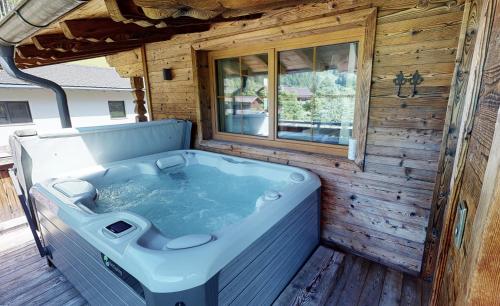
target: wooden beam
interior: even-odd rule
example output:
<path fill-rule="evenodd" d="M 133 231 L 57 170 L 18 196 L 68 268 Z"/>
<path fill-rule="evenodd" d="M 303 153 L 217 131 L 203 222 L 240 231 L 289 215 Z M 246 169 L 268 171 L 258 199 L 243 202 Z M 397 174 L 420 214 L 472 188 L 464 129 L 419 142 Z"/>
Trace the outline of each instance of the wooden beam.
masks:
<path fill-rule="evenodd" d="M 104 0 L 104 2 L 111 18 L 112 19 L 117 22 L 130 23 L 134 23 L 143 27 L 147 27 L 154 26 L 160 23 L 161 21 L 149 19 L 150 18 L 146 17 L 141 7 L 134 4 L 132 0 L 124 0 L 120 1 L 116 0 Z"/>
<path fill-rule="evenodd" d="M 98 19 L 82 19 L 61 21 L 60 26 L 63 31 L 64 35 L 67 39 L 82 40 L 93 42 L 121 42 L 133 40 L 148 40 L 148 42 L 166 40 L 170 39 L 173 35 L 180 34 L 201 32 L 209 30 L 211 24 L 207 23 L 189 24 L 179 25 L 175 27 L 161 28 L 147 28 L 141 27 L 135 24 L 124 24 L 115 22 L 107 18 L 100 18 Z"/>
<path fill-rule="evenodd" d="M 465 101 L 465 93 L 467 86 L 467 78 L 463 76 L 470 70 L 471 59 L 473 52 L 475 39 L 477 35 L 477 29 L 480 5 L 478 8 L 479 0 L 473 0 L 472 3 L 465 3 L 464 12 L 460 33 L 455 64 L 448 103 L 442 139 L 435 187 L 433 193 L 432 206 L 429 219 L 422 271 L 421 273 L 422 277 L 428 280 L 432 279 L 436 262 L 440 236 L 443 223 L 444 212 L 449 198 L 450 190 L 450 183 L 457 143 L 458 135 L 460 128 L 460 122 Z"/>
<path fill-rule="evenodd" d="M 122 52 L 105 57 L 108 64 L 116 70 L 120 76 L 124 78 L 139 77 L 145 77 L 142 60 L 141 50 L 142 49 L 138 48 L 133 50 Z"/>
<path fill-rule="evenodd" d="M 143 42 L 137 42 L 116 43 L 109 43 L 96 44 L 88 46 L 81 46 L 77 49 L 72 50 L 68 52 L 62 52 L 54 50 L 39 50 L 34 44 L 17 46 L 16 51 L 17 56 L 22 59 L 56 60 L 60 59 L 63 60 L 69 58 L 85 55 L 97 56 L 124 51 L 140 47 Z"/>
<path fill-rule="evenodd" d="M 63 34 L 59 33 L 55 33 L 53 34 L 37 35 L 32 37 L 32 41 L 35 46 L 38 50 L 54 50 L 62 52 L 73 51 L 78 44 L 82 44 L 83 43 L 78 41 L 72 40 L 68 40 Z"/>
<path fill-rule="evenodd" d="M 221 14 L 225 17 L 234 17 L 257 13 L 308 3 L 325 2 L 320 0 L 259 0 L 247 1 L 225 0 L 165 0 L 161 1 L 151 0 L 132 0 L 136 5 L 145 9 L 156 9 L 174 15 L 179 13 L 179 11 L 189 14 L 191 12 L 195 12 L 191 16 L 196 18 L 198 13 L 199 18 L 203 18 L 204 14 L 208 15 L 211 14 Z"/>
<path fill-rule="evenodd" d="M 57 34 L 53 34 L 41 35 L 33 37 L 34 44 L 17 46 L 16 51 L 20 59 L 51 59 L 56 60 L 60 58 L 70 57 L 74 55 L 64 53 L 70 52 L 84 54 L 88 53 L 94 55 L 103 54 L 103 55 L 137 48 L 144 44 L 159 41 L 168 40 L 174 35 L 178 34 L 198 32 L 208 30 L 209 24 L 181 27 L 177 28 L 153 29 L 153 31 L 145 30 L 141 30 L 141 32 L 130 32 L 114 33 L 117 35 L 112 35 L 114 40 L 105 38 L 111 35 L 101 35 L 98 42 L 82 41 L 71 39 L 67 39 L 65 35 Z"/>
<path fill-rule="evenodd" d="M 455 215 L 458 203 L 469 144 L 476 108 L 480 91 L 484 65 L 488 49 L 488 44 L 495 14 L 495 6 L 496 0 L 484 0 L 478 17 L 479 23 L 477 30 L 478 32 L 471 61 L 471 70 L 469 75 L 462 115 L 455 159 L 453 165 L 453 169 L 450 182 L 450 194 L 448 203 L 444 213 L 444 221 L 442 234 L 440 238 L 439 249 L 435 274 L 433 285 L 433 293 L 430 305 L 439 305 L 439 298 L 443 291 L 441 286 L 447 286 L 443 282 L 445 272 L 448 262 L 448 255 L 453 242 L 453 229 L 455 221 Z"/>
<path fill-rule="evenodd" d="M 142 65 L 143 65 L 144 79 L 145 84 L 146 100 L 150 114 L 149 116 L 151 121 L 155 120 L 152 109 L 151 86 L 150 84 L 148 64 L 146 50 L 146 45 L 143 45 L 140 50 Z"/>
<path fill-rule="evenodd" d="M 132 89 L 132 93 L 134 97 L 134 102 L 135 106 L 134 111 L 136 115 L 136 122 L 146 122 L 147 120 L 146 114 L 147 112 L 145 105 L 145 101 L 144 99 L 145 95 L 144 88 L 144 82 L 142 77 L 131 77 L 130 81 Z"/>
<path fill-rule="evenodd" d="M 500 109 L 497 115 L 495 132 L 484 177 L 478 208 L 476 214 L 472 231 L 472 235 L 476 242 L 471 250 L 472 274 L 467 283 L 467 293 L 466 304 L 471 305 L 494 305 L 499 302 L 500 282 L 500 257 L 497 255 L 500 250 L 500 141 Z M 498 64 L 493 64 L 491 71 L 492 82 L 489 89 L 496 95 L 500 94 L 498 87 L 500 75 L 498 74 L 499 68 Z"/>
<path fill-rule="evenodd" d="M 119 48 L 111 48 L 88 50 L 84 52 L 69 52 L 47 51 L 40 51 L 33 45 L 29 45 L 25 46 L 18 46 L 17 48 L 29 48 L 29 51 L 24 50 L 28 53 L 38 53 L 43 52 L 43 56 L 37 56 L 28 58 L 20 56 L 20 51 L 16 48 L 15 58 L 16 65 L 20 68 L 29 68 L 48 65 L 63 63 L 87 59 L 105 56 L 119 52 L 134 49 L 141 46 L 139 45 L 129 45 L 131 46 L 120 45 Z"/>

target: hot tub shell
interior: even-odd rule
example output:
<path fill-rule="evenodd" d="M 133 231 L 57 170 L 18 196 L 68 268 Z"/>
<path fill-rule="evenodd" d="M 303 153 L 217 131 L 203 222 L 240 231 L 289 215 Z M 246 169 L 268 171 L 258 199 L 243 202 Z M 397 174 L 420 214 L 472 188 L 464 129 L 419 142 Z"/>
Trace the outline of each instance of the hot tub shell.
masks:
<path fill-rule="evenodd" d="M 162 124 L 146 123 L 144 127 L 156 130 L 171 129 L 172 133 L 184 131 L 186 137 L 176 138 L 176 144 L 172 146 L 172 135 L 160 140 L 171 143 L 136 151 L 125 159 L 121 154 L 116 160 L 110 158 L 104 162 L 97 158 L 79 168 L 72 166 L 58 166 L 56 171 L 40 175 L 35 162 L 31 162 L 33 175 L 31 181 L 34 185 L 30 190 L 31 199 L 44 243 L 50 251 L 50 261 L 60 270 L 91 304 L 138 305 L 270 305 L 317 246 L 319 242 L 319 180 L 316 175 L 301 169 L 194 150 L 185 150 L 188 145 L 188 122 L 170 121 Z M 238 223 L 216 232 L 216 239 L 203 245 L 184 249 L 169 249 L 164 247 L 166 239 L 146 218 L 127 211 L 119 211 L 97 215 L 53 187 L 57 182 L 84 177 L 94 173 L 122 165 L 147 165 L 156 166 L 156 162 L 165 158 L 183 154 L 197 154 L 237 165 L 248 163 L 269 169 L 279 169 L 302 175 L 305 180 L 294 185 L 277 199 Z M 30 150 L 32 142 L 36 142 L 36 148 L 48 146 L 55 140 L 64 144 L 64 138 L 70 138 L 74 145 L 87 143 L 76 139 L 86 136 L 87 131 L 63 135 L 19 137 L 12 140 L 18 144 L 20 154 L 29 155 L 31 160 L 42 158 Z M 126 126 L 92 129 L 97 147 L 100 139 L 113 142 L 118 149 L 120 145 L 131 145 L 126 140 L 135 127 Z M 122 219 L 134 226 L 134 230 L 119 238 L 111 238 L 102 231 L 106 226 Z M 57 161 L 62 162 L 60 156 L 71 156 L 56 150 Z"/>

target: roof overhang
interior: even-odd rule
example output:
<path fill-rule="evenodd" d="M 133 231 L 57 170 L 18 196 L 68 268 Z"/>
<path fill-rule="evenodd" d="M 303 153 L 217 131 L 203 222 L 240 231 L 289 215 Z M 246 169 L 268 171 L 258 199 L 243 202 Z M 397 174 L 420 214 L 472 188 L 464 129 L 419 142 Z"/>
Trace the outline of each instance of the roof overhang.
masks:
<path fill-rule="evenodd" d="M 207 31 L 216 23 L 258 18 L 271 10 L 301 4 L 315 2 L 328 2 L 315 0 L 300 1 L 296 0 L 263 0 L 245 1 L 223 0 L 90 0 L 46 27 L 38 29 L 17 45 L 16 50 L 16 62 L 19 68 L 26 68 L 66 62 L 109 55 L 138 48 L 147 43 L 169 40 L 175 35 Z"/>

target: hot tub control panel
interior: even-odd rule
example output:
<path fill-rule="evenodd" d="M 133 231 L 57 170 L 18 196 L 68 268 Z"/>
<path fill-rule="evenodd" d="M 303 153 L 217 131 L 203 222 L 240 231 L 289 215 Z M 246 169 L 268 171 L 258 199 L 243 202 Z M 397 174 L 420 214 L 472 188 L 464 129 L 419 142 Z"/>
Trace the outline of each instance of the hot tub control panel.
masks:
<path fill-rule="evenodd" d="M 102 231 L 113 238 L 117 238 L 122 236 L 134 230 L 135 226 L 129 223 L 122 220 L 121 220 L 107 226 Z"/>

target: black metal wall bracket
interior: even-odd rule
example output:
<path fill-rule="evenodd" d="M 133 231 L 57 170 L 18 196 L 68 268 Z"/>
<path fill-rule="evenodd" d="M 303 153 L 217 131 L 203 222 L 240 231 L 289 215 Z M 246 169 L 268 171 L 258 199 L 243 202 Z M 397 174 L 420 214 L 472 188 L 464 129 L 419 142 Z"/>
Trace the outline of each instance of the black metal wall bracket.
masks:
<path fill-rule="evenodd" d="M 396 77 L 393 81 L 394 83 L 397 87 L 397 95 L 398 97 L 402 97 L 401 94 L 401 86 L 405 84 L 407 80 L 404 75 L 402 71 L 400 71 L 396 76 Z"/>
<path fill-rule="evenodd" d="M 424 80 L 419 73 L 417 69 L 415 72 L 415 73 L 410 75 L 410 79 L 409 80 L 411 85 L 413 85 L 412 93 L 411 97 L 413 97 L 418 94 L 416 89 L 418 84 L 419 86 L 423 81 Z"/>
<path fill-rule="evenodd" d="M 397 96 L 401 98 L 415 97 L 414 96 L 418 94 L 417 89 L 417 85 L 420 85 L 423 81 L 424 80 L 417 70 L 412 75 L 411 73 L 409 77 L 405 77 L 405 76 L 402 71 L 399 72 L 393 80 L 393 82 L 396 86 L 397 90 Z M 401 95 L 401 88 L 404 84 L 408 83 L 413 86 L 411 95 L 405 96 Z"/>

